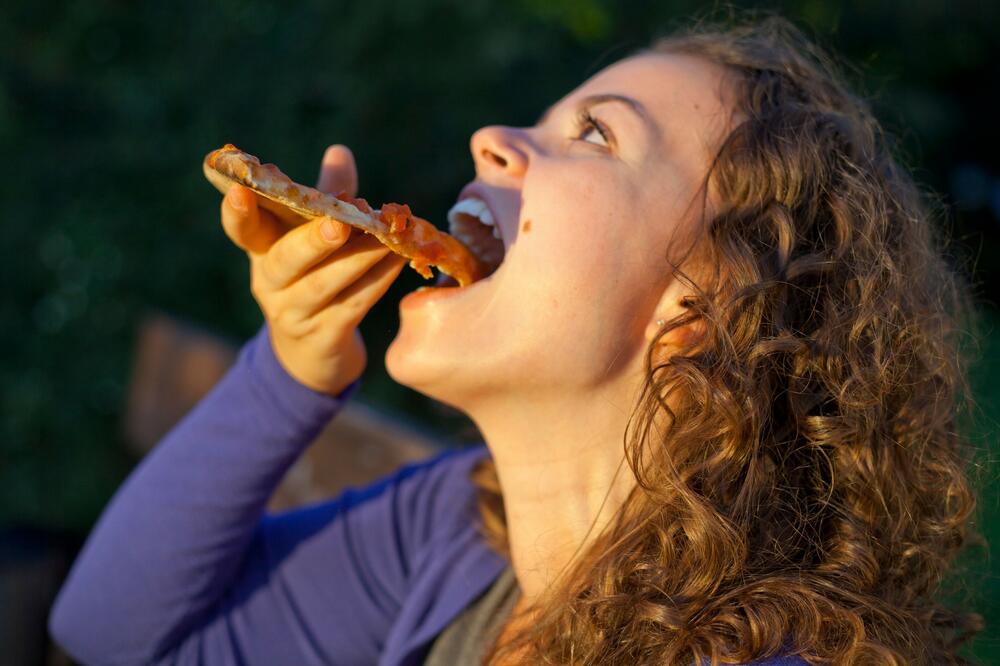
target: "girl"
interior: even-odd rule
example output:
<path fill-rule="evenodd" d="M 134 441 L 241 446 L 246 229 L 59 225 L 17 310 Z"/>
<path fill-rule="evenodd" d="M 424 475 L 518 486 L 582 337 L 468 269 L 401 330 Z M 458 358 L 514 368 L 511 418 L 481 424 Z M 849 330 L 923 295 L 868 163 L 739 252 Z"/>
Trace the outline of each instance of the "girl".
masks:
<path fill-rule="evenodd" d="M 263 506 L 285 470 L 355 389 L 367 356 L 356 325 L 397 276 L 404 262 L 378 243 L 327 219 L 286 232 L 244 189 L 234 188 L 222 202 L 222 226 L 251 259 L 252 291 L 267 321 L 228 375 L 137 469 L 112 501 L 82 552 L 53 610 L 50 629 L 69 651 L 87 663 L 438 664 L 956 663 L 956 644 L 978 619 L 937 606 L 931 596 L 963 541 L 973 504 L 954 418 L 966 383 L 954 338 L 968 310 L 966 289 L 944 259 L 928 208 L 863 100 L 848 91 L 828 59 L 783 19 L 681 32 L 605 69 L 552 106 L 532 128 L 486 127 L 471 138 L 476 174 L 456 212 L 487 209 L 506 256 L 496 273 L 473 286 L 417 291 L 400 302 L 400 329 L 385 358 L 393 379 L 464 411 L 479 427 L 486 445 L 440 456 L 327 503 L 281 515 L 262 516 Z M 335 145 L 325 154 L 319 187 L 354 194 L 358 184 L 350 151 Z"/>

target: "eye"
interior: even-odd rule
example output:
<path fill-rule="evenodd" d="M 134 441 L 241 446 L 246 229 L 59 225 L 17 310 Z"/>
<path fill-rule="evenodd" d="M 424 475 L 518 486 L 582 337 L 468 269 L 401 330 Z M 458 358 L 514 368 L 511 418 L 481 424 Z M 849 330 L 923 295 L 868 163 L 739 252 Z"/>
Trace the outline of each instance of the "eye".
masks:
<path fill-rule="evenodd" d="M 602 123 L 594 118 L 588 110 L 581 110 L 577 117 L 577 132 L 576 139 L 599 146 L 608 147 L 610 143 L 609 138 L 610 132 Z"/>

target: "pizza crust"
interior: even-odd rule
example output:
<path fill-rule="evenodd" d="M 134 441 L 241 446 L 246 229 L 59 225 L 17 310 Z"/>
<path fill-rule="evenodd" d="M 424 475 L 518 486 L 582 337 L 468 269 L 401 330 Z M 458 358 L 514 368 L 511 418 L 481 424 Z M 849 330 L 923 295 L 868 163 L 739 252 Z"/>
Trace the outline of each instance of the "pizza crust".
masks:
<path fill-rule="evenodd" d="M 435 266 L 442 272 L 454 278 L 463 287 L 488 275 L 493 268 L 481 260 L 456 238 L 439 230 L 429 222 L 412 214 L 408 206 L 397 204 L 385 204 L 380 211 L 371 210 L 363 200 L 329 194 L 294 182 L 273 164 L 261 164 L 258 158 L 242 151 L 230 143 L 204 157 L 203 168 L 205 176 L 220 192 L 225 193 L 235 183 L 254 190 L 260 205 L 289 225 L 296 226 L 318 217 L 329 217 L 373 235 L 393 251 L 409 259 L 411 267 L 426 278 L 434 277 L 429 266 Z"/>

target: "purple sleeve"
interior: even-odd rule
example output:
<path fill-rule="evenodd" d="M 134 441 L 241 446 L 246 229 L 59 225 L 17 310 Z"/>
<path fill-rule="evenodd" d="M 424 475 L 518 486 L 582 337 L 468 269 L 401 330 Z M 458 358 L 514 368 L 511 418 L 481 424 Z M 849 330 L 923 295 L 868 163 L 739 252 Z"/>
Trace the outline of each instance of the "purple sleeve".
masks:
<path fill-rule="evenodd" d="M 101 516 L 61 590 L 49 618 L 50 633 L 73 656 L 88 664 L 211 663 L 374 663 L 405 593 L 414 552 L 429 529 L 420 515 L 442 473 L 433 460 L 408 466 L 369 488 L 348 491 L 333 501 L 275 516 L 263 516 L 266 503 L 285 471 L 356 389 L 356 382 L 338 397 L 315 392 L 290 377 L 273 355 L 266 326 L 244 346 L 235 365 L 212 391 L 154 449 L 123 484 Z"/>

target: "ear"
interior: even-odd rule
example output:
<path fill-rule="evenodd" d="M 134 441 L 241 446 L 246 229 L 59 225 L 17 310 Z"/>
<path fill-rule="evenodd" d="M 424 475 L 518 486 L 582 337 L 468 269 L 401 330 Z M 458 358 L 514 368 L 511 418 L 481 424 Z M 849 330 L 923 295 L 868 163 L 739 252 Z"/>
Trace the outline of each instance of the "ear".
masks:
<path fill-rule="evenodd" d="M 666 323 L 685 314 L 689 311 L 688 302 L 693 302 L 696 293 L 678 279 L 673 279 L 664 291 L 645 328 L 645 340 L 651 344 L 658 334 L 664 327 Z M 704 320 L 700 318 L 673 329 L 657 341 L 657 345 L 661 348 L 680 348 L 701 338 L 705 332 Z"/>

